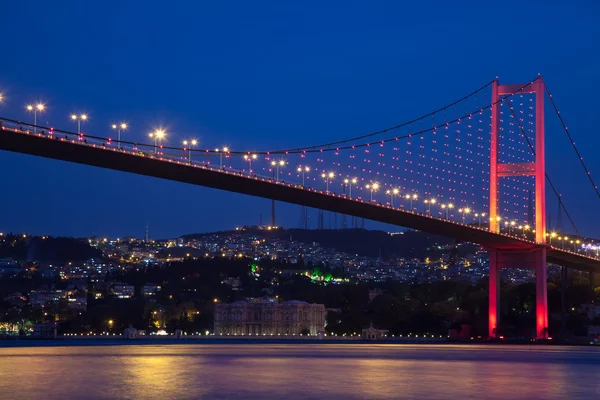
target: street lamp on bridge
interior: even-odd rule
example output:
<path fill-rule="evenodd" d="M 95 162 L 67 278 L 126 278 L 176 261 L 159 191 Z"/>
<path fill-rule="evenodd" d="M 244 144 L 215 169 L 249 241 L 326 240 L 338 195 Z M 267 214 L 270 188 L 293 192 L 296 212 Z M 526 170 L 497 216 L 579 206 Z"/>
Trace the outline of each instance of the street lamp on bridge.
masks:
<path fill-rule="evenodd" d="M 352 198 L 352 185 L 357 183 L 357 178 L 350 178 L 352 179 L 347 178 L 345 180 L 344 178 L 344 183 L 349 186 L 349 198 Z"/>
<path fill-rule="evenodd" d="M 305 167 L 300 166 L 298 167 L 297 168 L 297 172 L 301 173 L 302 177 L 302 185 L 304 188 L 305 184 L 305 174 L 306 172 L 310 172 L 310 167 L 308 166 L 303 166 Z"/>
<path fill-rule="evenodd" d="M 465 219 L 466 215 L 468 215 L 471 211 L 471 209 L 467 207 L 463 208 L 461 208 L 457 211 L 462 214 L 462 220 L 463 224 L 465 223 Z"/>
<path fill-rule="evenodd" d="M 272 166 L 275 167 L 276 177 L 276 182 L 280 181 L 279 180 L 279 168 L 285 166 L 285 161 L 283 160 L 275 161 L 274 159 L 271 163 Z"/>
<path fill-rule="evenodd" d="M 38 110 L 40 112 L 45 110 L 45 106 L 43 103 L 39 103 L 35 105 L 27 105 L 26 107 L 27 111 L 33 112 L 34 114 L 34 133 L 36 133 L 37 129 L 36 124 L 37 126 L 37 114 Z"/>
<path fill-rule="evenodd" d="M 399 194 L 399 190 L 398 188 L 394 188 L 390 190 L 388 190 L 387 189 L 386 194 L 390 195 L 390 198 L 391 202 L 390 202 L 392 209 L 394 206 L 393 199 L 394 195 L 398 195 Z"/>
<path fill-rule="evenodd" d="M 220 153 L 220 169 L 224 168 L 223 167 L 223 153 L 227 154 L 229 152 L 229 148 L 226 146 L 219 150 L 218 147 L 215 151 Z"/>
<path fill-rule="evenodd" d="M 335 175 L 334 172 L 331 172 L 327 173 L 322 173 L 322 178 L 324 178 L 326 182 L 326 193 L 329 193 L 328 187 L 330 180 L 334 178 Z"/>
<path fill-rule="evenodd" d="M 552 239 L 556 237 L 557 235 L 557 233 L 555 232 L 551 232 L 549 235 L 549 244 L 551 247 L 552 243 Z"/>
<path fill-rule="evenodd" d="M 191 140 L 185 140 L 181 143 L 185 146 L 184 150 L 187 149 L 188 151 L 188 162 L 191 163 L 191 148 L 196 146 L 198 144 L 197 140 L 193 139 Z"/>
<path fill-rule="evenodd" d="M 431 214 L 431 205 L 436 203 L 437 200 L 434 198 L 430 199 L 425 199 L 424 202 L 427 208 L 426 207 L 426 211 L 430 214 Z"/>
<path fill-rule="evenodd" d="M 475 213 L 474 215 L 477 219 L 478 217 L 478 225 L 480 229 L 481 227 L 481 218 L 486 216 L 488 214 L 484 213 Z"/>
<path fill-rule="evenodd" d="M 373 202 L 373 194 L 374 190 L 376 192 L 379 188 L 379 184 L 376 182 L 371 183 L 373 184 L 368 184 L 365 186 L 369 191 L 370 189 L 370 202 Z"/>
<path fill-rule="evenodd" d="M 411 194 L 413 195 L 408 194 L 404 197 L 408 200 L 410 200 L 410 211 L 413 211 L 413 200 L 417 200 L 418 199 L 418 195 L 416 194 Z"/>
<path fill-rule="evenodd" d="M 255 154 L 246 154 L 243 156 L 244 160 L 249 162 L 249 172 L 251 175 L 252 171 L 252 160 L 256 160 L 258 156 Z"/>
<path fill-rule="evenodd" d="M 451 203 L 447 203 L 449 204 L 443 204 L 442 203 L 441 208 L 445 210 L 445 219 L 448 219 L 449 215 L 449 210 L 453 209 L 454 207 L 455 206 Z"/>
<path fill-rule="evenodd" d="M 71 120 L 77 122 L 77 133 L 80 134 L 80 130 L 81 122 L 84 121 L 84 122 L 87 121 L 88 117 L 86 114 L 82 114 L 78 115 L 76 114 L 72 114 L 71 116 Z"/>
<path fill-rule="evenodd" d="M 154 149 L 155 155 L 157 152 L 157 147 L 159 142 L 164 138 L 166 134 L 164 130 L 162 129 L 157 129 L 157 130 L 149 134 L 149 137 L 154 139 Z"/>
<path fill-rule="evenodd" d="M 118 148 L 121 148 L 120 142 L 121 132 L 122 130 L 126 130 L 128 127 L 129 126 L 125 123 L 121 123 L 119 124 L 112 124 L 111 128 L 114 130 L 117 130 L 118 137 L 117 138 L 117 144 Z"/>

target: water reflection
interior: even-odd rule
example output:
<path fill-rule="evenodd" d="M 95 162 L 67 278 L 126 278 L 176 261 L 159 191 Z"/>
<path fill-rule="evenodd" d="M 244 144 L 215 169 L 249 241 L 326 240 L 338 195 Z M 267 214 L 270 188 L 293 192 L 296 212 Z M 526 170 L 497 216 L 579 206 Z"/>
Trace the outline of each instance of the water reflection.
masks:
<path fill-rule="evenodd" d="M 299 399 L 392 399 L 396 398 L 431 399 L 479 398 L 488 399 L 523 399 L 599 398 L 600 392 L 597 371 L 600 364 L 600 348 L 586 348 L 513 346 L 496 346 L 324 344 L 259 344 L 92 346 L 13 348 L 0 348 L 0 393 L 7 398 L 103 398 L 138 399 L 171 398 L 250 399 L 273 398 L 290 400 Z"/>

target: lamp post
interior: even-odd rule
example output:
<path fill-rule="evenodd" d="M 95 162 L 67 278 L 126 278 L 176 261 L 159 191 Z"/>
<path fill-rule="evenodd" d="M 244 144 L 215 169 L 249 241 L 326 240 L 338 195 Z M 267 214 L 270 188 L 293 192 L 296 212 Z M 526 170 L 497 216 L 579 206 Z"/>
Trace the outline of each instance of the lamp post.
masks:
<path fill-rule="evenodd" d="M 184 150 L 188 149 L 188 161 L 191 165 L 191 148 L 197 145 L 197 140 L 193 139 L 191 140 L 185 140 L 182 142 L 185 147 L 184 146 Z"/>
<path fill-rule="evenodd" d="M 27 105 L 26 107 L 27 111 L 33 112 L 34 114 L 34 133 L 38 132 L 37 131 L 37 112 L 40 111 L 40 112 L 45 110 L 45 106 L 43 103 L 39 103 L 35 105 Z"/>
<path fill-rule="evenodd" d="M 568 242 L 568 238 L 567 236 L 563 236 L 561 239 L 561 247 L 564 251 L 564 243 L 566 239 Z"/>
<path fill-rule="evenodd" d="M 78 136 L 80 133 L 80 129 L 81 123 L 82 121 L 86 121 L 88 117 L 86 114 L 82 114 L 78 115 L 76 114 L 72 114 L 70 119 L 77 122 L 77 130 Z"/>
<path fill-rule="evenodd" d="M 398 195 L 399 193 L 399 189 L 397 188 L 393 188 L 395 189 L 388 190 L 387 189 L 386 194 L 390 195 L 390 204 L 393 209 L 394 206 L 393 199 L 394 195 Z"/>
<path fill-rule="evenodd" d="M 449 203 L 446 208 L 446 219 L 448 219 L 448 216 L 449 210 L 453 209 L 454 207 L 453 203 Z"/>
<path fill-rule="evenodd" d="M 334 178 L 335 174 L 332 172 L 328 172 L 330 173 L 322 173 L 322 178 L 324 178 L 326 182 L 326 193 L 329 193 L 328 187 L 330 180 Z"/>
<path fill-rule="evenodd" d="M 162 139 L 165 137 L 165 133 L 164 130 L 160 129 L 158 129 L 154 132 L 149 134 L 150 138 L 153 138 L 154 140 L 154 150 L 155 154 L 157 154 L 157 150 L 158 142 L 163 140 Z"/>
<path fill-rule="evenodd" d="M 276 173 L 276 182 L 280 181 L 279 180 L 279 168 L 284 166 L 285 165 L 285 161 L 284 160 L 276 161 L 272 160 L 271 165 L 275 167 Z"/>
<path fill-rule="evenodd" d="M 345 184 L 349 186 L 349 198 L 352 198 L 352 185 L 357 183 L 357 178 L 353 178 L 349 179 L 347 177 L 344 181 Z"/>
<path fill-rule="evenodd" d="M 470 213 L 471 212 L 470 208 L 466 207 L 458 210 L 462 215 L 462 220 L 463 224 L 465 223 L 465 219 L 466 215 Z"/>
<path fill-rule="evenodd" d="M 434 198 L 432 199 L 426 199 L 424 202 L 426 206 L 426 210 L 430 215 L 431 213 L 431 205 L 436 203 L 436 199 Z"/>
<path fill-rule="evenodd" d="M 117 131 L 118 136 L 117 137 L 117 144 L 118 148 L 121 148 L 120 139 L 122 130 L 126 130 L 128 126 L 127 125 L 126 123 L 121 123 L 119 124 L 112 124 L 112 129 Z"/>
<path fill-rule="evenodd" d="M 306 172 L 310 172 L 310 167 L 308 166 L 303 166 L 305 167 L 299 166 L 297 169 L 298 172 L 301 173 L 302 177 L 302 185 L 304 188 L 305 184 L 305 174 Z"/>
<path fill-rule="evenodd" d="M 413 195 L 408 194 L 404 197 L 408 200 L 410 200 L 410 210 L 413 211 L 413 200 L 419 199 L 417 194 L 411 194 Z"/>
<path fill-rule="evenodd" d="M 244 160 L 248 161 L 249 163 L 249 172 L 251 175 L 252 171 L 252 160 L 256 160 L 257 159 L 257 155 L 255 154 L 247 154 L 245 155 L 244 156 Z"/>
<path fill-rule="evenodd" d="M 475 213 L 474 215 L 477 219 L 478 217 L 478 227 L 481 228 L 481 218 L 486 216 L 488 214 L 484 213 Z"/>
<path fill-rule="evenodd" d="M 217 149 L 217 150 L 220 154 L 220 169 L 224 168 L 223 167 L 223 153 L 227 153 L 229 151 L 228 147 L 223 147 L 221 150 Z"/>
<path fill-rule="evenodd" d="M 370 202 L 373 202 L 373 194 L 374 190 L 376 192 L 379 188 L 379 184 L 376 182 L 371 183 L 373 184 L 367 184 L 365 187 L 370 190 Z"/>

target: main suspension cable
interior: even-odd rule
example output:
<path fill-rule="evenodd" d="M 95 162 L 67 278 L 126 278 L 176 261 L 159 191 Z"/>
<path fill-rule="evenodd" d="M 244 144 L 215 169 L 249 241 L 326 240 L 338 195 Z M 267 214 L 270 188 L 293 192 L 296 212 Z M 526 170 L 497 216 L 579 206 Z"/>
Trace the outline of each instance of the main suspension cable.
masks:
<path fill-rule="evenodd" d="M 377 131 L 362 135 L 337 141 L 317 145 L 295 148 L 287 150 L 289 152 L 294 152 L 303 150 L 307 150 L 319 148 L 329 147 L 359 140 L 375 136 L 405 127 L 432 116 L 456 105 L 484 90 L 491 85 L 494 81 L 487 82 L 488 83 L 457 100 L 420 117 L 404 122 L 400 124 Z"/>
<path fill-rule="evenodd" d="M 589 180 L 592 185 L 596 194 L 600 199 L 600 192 L 591 175 L 591 174 L 580 153 L 576 146 L 574 141 L 566 125 L 548 88 L 544 83 L 545 90 L 549 97 L 552 105 L 570 142 Z"/>

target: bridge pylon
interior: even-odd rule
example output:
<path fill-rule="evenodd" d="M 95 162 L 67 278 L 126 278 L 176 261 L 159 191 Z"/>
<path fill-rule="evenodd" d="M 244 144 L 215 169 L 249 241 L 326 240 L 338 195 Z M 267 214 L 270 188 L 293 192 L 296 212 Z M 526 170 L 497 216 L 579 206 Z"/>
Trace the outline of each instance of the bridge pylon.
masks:
<path fill-rule="evenodd" d="M 536 338 L 541 339 L 547 338 L 548 317 L 546 267 L 546 215 L 545 192 L 545 156 L 544 133 L 544 84 L 541 76 L 529 84 L 513 84 L 501 85 L 497 79 L 492 84 L 490 167 L 490 191 L 489 228 L 491 232 L 500 233 L 501 216 L 499 214 L 499 178 L 514 176 L 535 176 L 535 245 L 527 252 L 508 249 L 496 249 L 489 252 L 489 338 L 497 338 L 500 315 L 499 308 L 500 268 L 530 268 L 535 269 L 536 281 Z M 535 93 L 535 161 L 528 163 L 499 163 L 499 154 L 500 106 L 504 96 L 523 93 Z"/>

